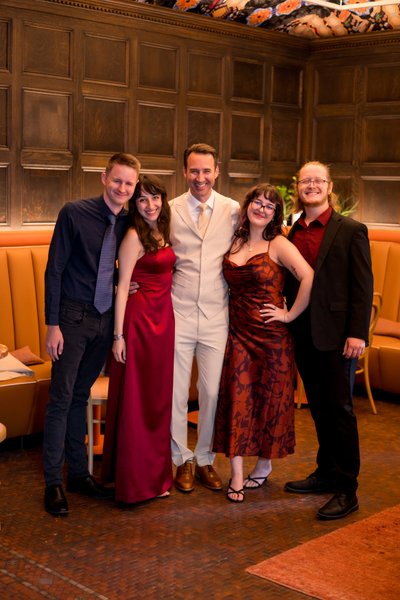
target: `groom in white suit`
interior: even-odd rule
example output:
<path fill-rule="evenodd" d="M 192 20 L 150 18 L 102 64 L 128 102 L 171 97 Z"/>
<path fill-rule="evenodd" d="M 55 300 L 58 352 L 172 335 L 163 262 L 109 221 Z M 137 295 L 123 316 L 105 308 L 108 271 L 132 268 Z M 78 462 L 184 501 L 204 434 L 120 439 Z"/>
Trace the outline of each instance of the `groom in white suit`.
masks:
<path fill-rule="evenodd" d="M 177 466 L 175 487 L 182 492 L 191 492 L 194 488 L 194 476 L 209 490 L 222 490 L 222 482 L 212 465 L 215 457 L 212 448 L 214 421 L 221 372 L 228 330 L 228 303 L 227 286 L 222 273 L 222 258 L 230 247 L 233 233 L 237 225 L 239 206 L 237 202 L 214 191 L 213 186 L 219 174 L 217 151 L 207 144 L 194 144 L 184 151 L 184 175 L 189 187 L 187 192 L 171 201 L 171 242 L 177 258 L 173 277 L 172 294 L 175 317 L 174 387 L 171 431 L 173 463 Z M 194 452 L 188 448 L 187 412 L 192 363 L 195 355 L 199 374 L 197 385 L 199 404 L 198 437 Z"/>

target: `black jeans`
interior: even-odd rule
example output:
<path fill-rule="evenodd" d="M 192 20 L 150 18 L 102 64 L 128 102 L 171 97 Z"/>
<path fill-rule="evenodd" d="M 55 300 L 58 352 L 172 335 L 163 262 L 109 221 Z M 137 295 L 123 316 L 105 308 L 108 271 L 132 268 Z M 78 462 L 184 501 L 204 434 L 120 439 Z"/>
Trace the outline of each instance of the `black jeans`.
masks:
<path fill-rule="evenodd" d="M 335 484 L 339 492 L 352 493 L 358 488 L 357 479 L 360 467 L 359 439 L 356 416 L 353 411 L 352 397 L 357 359 L 347 359 L 342 355 L 342 351 L 331 351 L 323 352 L 316 349 L 307 333 L 303 330 L 303 336 L 295 335 L 295 354 L 297 366 L 304 385 L 311 414 L 315 424 L 319 445 L 317 456 L 317 475 Z"/>
<path fill-rule="evenodd" d="M 101 316 L 92 305 L 63 300 L 60 309 L 60 328 L 64 338 L 64 349 L 59 359 L 53 362 L 50 388 L 44 428 L 43 453 L 44 474 L 46 485 L 62 484 L 64 461 L 68 462 L 70 477 L 82 477 L 88 475 L 87 454 L 85 445 L 86 425 L 86 407 L 91 387 L 102 369 L 111 345 L 113 328 L 113 311 L 109 310 Z"/>

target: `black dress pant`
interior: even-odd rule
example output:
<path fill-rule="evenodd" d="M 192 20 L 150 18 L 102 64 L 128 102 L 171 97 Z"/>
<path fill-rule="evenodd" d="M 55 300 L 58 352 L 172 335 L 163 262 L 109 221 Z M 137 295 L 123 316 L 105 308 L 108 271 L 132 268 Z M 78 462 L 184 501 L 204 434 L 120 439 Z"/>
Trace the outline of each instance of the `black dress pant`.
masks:
<path fill-rule="evenodd" d="M 315 424 L 319 447 L 317 455 L 317 467 L 316 474 L 322 478 L 335 484 L 339 492 L 352 493 L 358 488 L 357 479 L 360 467 L 359 439 L 356 416 L 353 411 L 352 395 L 357 364 L 357 359 L 346 359 L 342 354 L 342 350 L 326 351 L 319 351 L 313 344 L 309 328 L 303 328 L 295 332 L 295 354 L 297 366 L 304 385 L 311 414 Z"/>
<path fill-rule="evenodd" d="M 46 485 L 62 484 L 64 461 L 68 463 L 70 477 L 82 477 L 88 475 L 87 456 L 85 443 L 86 427 L 86 407 L 91 387 L 101 371 L 112 343 L 113 323 L 113 311 L 109 310 L 101 316 L 92 305 L 63 300 L 61 305 L 60 314 L 60 328 L 64 338 L 64 349 L 59 359 L 53 362 L 50 388 L 44 428 L 43 453 L 44 474 Z"/>

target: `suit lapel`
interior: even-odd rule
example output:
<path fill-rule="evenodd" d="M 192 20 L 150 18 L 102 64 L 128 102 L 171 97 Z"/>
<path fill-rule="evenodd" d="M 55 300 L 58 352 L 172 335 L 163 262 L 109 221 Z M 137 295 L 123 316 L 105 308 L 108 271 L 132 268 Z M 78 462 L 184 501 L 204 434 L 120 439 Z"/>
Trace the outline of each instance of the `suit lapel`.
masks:
<path fill-rule="evenodd" d="M 185 195 L 181 196 L 174 201 L 175 209 L 177 213 L 182 219 L 192 232 L 194 232 L 198 237 L 202 237 L 199 231 L 192 218 L 188 206 L 186 193 Z"/>
<path fill-rule="evenodd" d="M 327 255 L 331 245 L 341 225 L 342 218 L 337 212 L 333 211 L 331 218 L 328 223 L 326 229 L 319 251 L 315 268 L 315 272 L 317 272 L 323 263 Z M 288 237 L 289 240 L 292 240 L 295 233 L 298 228 L 297 220 L 290 230 Z"/>
<path fill-rule="evenodd" d="M 211 234 L 215 231 L 217 231 L 219 220 L 220 222 L 221 215 L 223 215 L 223 205 L 219 200 L 218 193 L 214 192 L 215 196 L 214 197 L 214 204 L 209 223 L 204 238 Z"/>
<path fill-rule="evenodd" d="M 334 210 L 330 219 L 327 225 L 326 229 L 320 248 L 316 264 L 315 271 L 316 272 L 320 269 L 325 259 L 341 225 L 342 217 L 337 213 Z"/>
<path fill-rule="evenodd" d="M 292 226 L 289 231 L 288 238 L 290 240 L 292 240 L 295 233 L 298 228 L 299 228 L 298 225 L 297 220 Z"/>

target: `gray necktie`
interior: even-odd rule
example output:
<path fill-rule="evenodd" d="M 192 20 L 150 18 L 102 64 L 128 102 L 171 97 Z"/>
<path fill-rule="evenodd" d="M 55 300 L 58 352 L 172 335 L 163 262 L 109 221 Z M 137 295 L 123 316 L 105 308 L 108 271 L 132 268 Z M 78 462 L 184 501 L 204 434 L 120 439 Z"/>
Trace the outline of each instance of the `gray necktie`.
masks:
<path fill-rule="evenodd" d="M 203 204 L 199 204 L 199 209 L 200 213 L 197 225 L 199 232 L 203 238 L 205 234 L 208 226 L 209 221 L 209 217 L 207 213 L 207 204 L 205 203 Z"/>
<path fill-rule="evenodd" d="M 94 305 L 101 314 L 111 308 L 114 292 L 114 278 L 116 251 L 116 241 L 115 232 L 116 216 L 111 214 L 107 216 L 110 222 L 105 232 L 103 240 L 98 270 L 95 294 L 94 299 Z"/>

